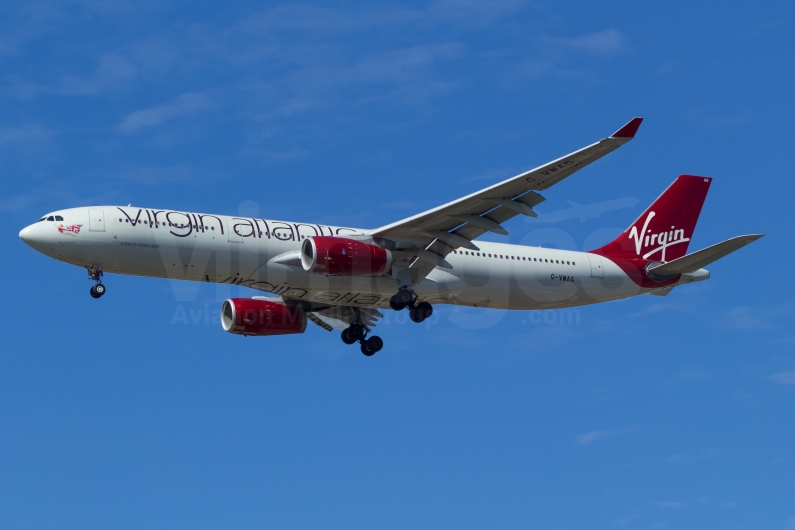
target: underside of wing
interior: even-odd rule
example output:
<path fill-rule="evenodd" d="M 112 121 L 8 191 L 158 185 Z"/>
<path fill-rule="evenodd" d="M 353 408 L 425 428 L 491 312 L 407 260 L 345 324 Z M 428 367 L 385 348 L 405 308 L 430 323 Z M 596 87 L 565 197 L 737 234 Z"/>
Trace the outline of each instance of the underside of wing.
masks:
<path fill-rule="evenodd" d="M 324 308 L 313 309 L 307 312 L 309 320 L 319 326 L 329 331 L 336 329 L 341 330 L 346 328 L 353 324 L 363 325 L 367 329 L 371 329 L 375 327 L 378 320 L 383 317 L 382 313 L 376 309 L 364 308 L 348 306 L 328 306 Z"/>

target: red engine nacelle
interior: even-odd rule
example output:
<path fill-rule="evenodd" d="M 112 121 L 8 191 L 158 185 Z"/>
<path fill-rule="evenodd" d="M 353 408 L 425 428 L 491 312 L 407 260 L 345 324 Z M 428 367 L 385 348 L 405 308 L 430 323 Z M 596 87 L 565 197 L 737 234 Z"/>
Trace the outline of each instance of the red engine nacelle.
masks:
<path fill-rule="evenodd" d="M 306 330 L 307 319 L 301 307 L 289 307 L 283 304 L 260 299 L 238 298 L 225 300 L 222 306 L 221 315 L 221 321 L 223 329 L 228 332 L 242 335 L 261 336 L 302 333 Z"/>
<path fill-rule="evenodd" d="M 351 239 L 327 236 L 312 236 L 303 241 L 301 252 L 301 262 L 304 270 L 313 273 L 331 276 L 375 275 L 384 273 L 390 265 L 392 260 L 391 252 L 380 247 Z"/>

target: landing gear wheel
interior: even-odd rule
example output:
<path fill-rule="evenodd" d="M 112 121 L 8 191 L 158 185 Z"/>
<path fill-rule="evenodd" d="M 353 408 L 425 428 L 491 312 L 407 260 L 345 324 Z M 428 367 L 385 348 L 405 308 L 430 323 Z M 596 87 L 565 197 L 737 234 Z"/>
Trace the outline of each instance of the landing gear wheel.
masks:
<path fill-rule="evenodd" d="M 400 311 L 405 308 L 396 301 L 396 295 L 393 295 L 390 299 L 389 303 L 391 308 L 395 311 Z"/>
<path fill-rule="evenodd" d="M 410 313 L 410 317 L 413 322 L 420 323 L 432 315 L 433 309 L 431 305 L 427 302 L 421 302 L 421 303 L 411 308 Z"/>
<path fill-rule="evenodd" d="M 401 288 L 395 296 L 395 300 L 404 307 L 410 305 L 413 301 L 413 293 L 409 289 Z"/>
<path fill-rule="evenodd" d="M 390 306 L 394 311 L 399 311 L 407 307 L 411 307 L 414 302 L 414 293 L 409 289 L 404 287 L 400 288 L 398 292 L 390 298 Z"/>
<path fill-rule="evenodd" d="M 382 349 L 384 344 L 382 339 L 377 336 L 372 336 L 366 340 L 362 341 L 361 348 L 362 353 L 367 356 L 371 356 L 373 355 Z"/>
<path fill-rule="evenodd" d="M 431 316 L 433 312 L 433 308 L 431 304 L 427 302 L 422 302 L 416 306 L 419 313 L 423 316 L 423 321 Z"/>
<path fill-rule="evenodd" d="M 104 295 L 105 293 L 105 288 L 103 284 L 97 284 L 93 286 L 92 286 L 90 290 L 90 294 L 93 298 L 97 299 Z"/>
<path fill-rule="evenodd" d="M 345 330 L 347 335 L 352 341 L 351 343 L 359 340 L 363 338 L 365 333 L 363 327 L 357 324 L 352 324 Z"/>
<path fill-rule="evenodd" d="M 380 351 L 383 347 L 384 343 L 382 339 L 378 336 L 372 336 L 364 342 L 369 346 L 367 347 L 375 352 Z"/>
<path fill-rule="evenodd" d="M 342 341 L 346 344 L 350 345 L 355 343 L 358 339 L 351 338 L 348 332 L 349 330 L 347 327 L 346 329 L 342 331 L 341 335 Z"/>

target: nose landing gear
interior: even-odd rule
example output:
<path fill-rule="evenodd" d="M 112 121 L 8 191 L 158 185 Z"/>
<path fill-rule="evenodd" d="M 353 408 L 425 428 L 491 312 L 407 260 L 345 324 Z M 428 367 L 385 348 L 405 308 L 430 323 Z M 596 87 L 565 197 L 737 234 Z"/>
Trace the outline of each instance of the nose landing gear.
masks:
<path fill-rule="evenodd" d="M 367 356 L 372 356 L 383 348 L 384 342 L 380 337 L 376 336 L 366 337 L 368 331 L 362 325 L 354 323 L 342 331 L 341 337 L 343 342 L 350 345 L 359 342 L 361 346 L 362 353 Z"/>
<path fill-rule="evenodd" d="M 93 298 L 97 299 L 101 297 L 105 294 L 106 290 L 105 286 L 102 283 L 101 278 L 103 274 L 101 267 L 97 266 L 92 266 L 87 268 L 90 279 L 96 282 L 94 286 L 92 286 L 90 290 L 90 294 Z"/>

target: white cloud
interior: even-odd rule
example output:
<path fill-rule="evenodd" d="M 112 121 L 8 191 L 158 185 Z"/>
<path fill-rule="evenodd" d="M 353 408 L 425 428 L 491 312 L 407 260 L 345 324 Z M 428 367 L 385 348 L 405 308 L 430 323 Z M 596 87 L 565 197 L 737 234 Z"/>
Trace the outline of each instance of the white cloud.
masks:
<path fill-rule="evenodd" d="M 31 145 L 40 143 L 52 138 L 53 132 L 41 126 L 32 124 L 17 127 L 0 127 L 0 145 L 13 145 L 18 146 L 21 144 Z"/>
<path fill-rule="evenodd" d="M 2 153 L 2 163 L 10 158 L 26 158 L 39 164 L 53 159 L 58 151 L 58 147 L 54 139 L 56 132 L 38 124 L 26 124 L 26 125 L 7 127 L 0 126 L 0 153 Z"/>
<path fill-rule="evenodd" d="M 613 520 L 613 524 L 624 526 L 632 524 L 638 518 L 638 514 L 630 514 Z"/>
<path fill-rule="evenodd" d="M 189 116 L 208 109 L 210 105 L 210 100 L 206 94 L 196 93 L 187 93 L 180 96 L 170 103 L 163 105 L 136 111 L 131 113 L 117 126 L 121 132 L 129 134 L 138 132 L 143 129 L 153 127 L 179 117 Z"/>
<path fill-rule="evenodd" d="M 750 307 L 739 307 L 734 309 L 733 309 L 727 314 L 729 326 L 735 329 L 740 329 L 748 331 L 753 330 L 763 329 L 771 327 L 758 316 L 758 311 Z"/>
<path fill-rule="evenodd" d="M 771 378 L 772 380 L 778 383 L 786 385 L 795 385 L 795 370 L 790 371 L 781 372 L 774 374 Z"/>
<path fill-rule="evenodd" d="M 96 70 L 91 76 L 83 78 L 72 75 L 66 76 L 62 79 L 59 91 L 67 95 L 94 95 L 102 93 L 110 89 L 118 88 L 127 84 L 138 75 L 138 69 L 122 56 L 114 53 L 107 53 L 100 56 Z"/>
<path fill-rule="evenodd" d="M 711 448 L 695 454 L 675 454 L 665 458 L 665 462 L 671 464 L 680 464 L 691 463 L 713 458 L 717 456 L 721 453 L 721 450 L 716 448 Z"/>
<path fill-rule="evenodd" d="M 612 55 L 624 49 L 625 45 L 625 37 L 618 31 L 612 28 L 603 31 L 595 32 L 572 38 L 566 39 L 560 39 L 557 41 L 570 48 L 582 51 L 596 55 Z"/>
<path fill-rule="evenodd" d="M 674 509 L 681 509 L 687 506 L 687 503 L 683 502 L 658 501 L 657 501 L 653 503 L 655 506 L 663 508 Z"/>
<path fill-rule="evenodd" d="M 619 430 L 595 430 L 581 435 L 577 437 L 577 444 L 582 445 L 587 445 L 599 439 L 632 432 L 632 429 L 621 429 Z"/>

